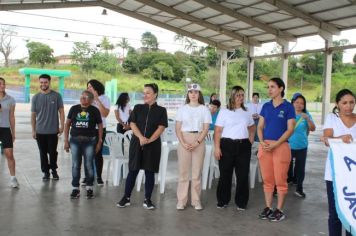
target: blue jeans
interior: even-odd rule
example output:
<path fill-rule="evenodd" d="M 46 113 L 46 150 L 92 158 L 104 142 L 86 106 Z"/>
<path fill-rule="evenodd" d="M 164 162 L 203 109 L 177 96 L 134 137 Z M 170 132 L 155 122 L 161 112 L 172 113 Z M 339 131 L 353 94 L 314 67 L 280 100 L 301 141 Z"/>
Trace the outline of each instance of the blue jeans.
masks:
<path fill-rule="evenodd" d="M 84 156 L 84 163 L 86 183 L 87 186 L 93 186 L 94 174 L 94 167 L 93 162 L 95 155 L 96 137 L 76 136 L 78 137 L 70 137 L 70 145 L 72 156 L 72 186 L 76 188 L 79 187 L 79 183 L 80 179 L 81 171 L 82 156 Z"/>
<path fill-rule="evenodd" d="M 331 181 L 326 181 L 327 195 L 328 198 L 329 214 L 328 222 L 329 236 L 342 236 L 342 224 L 339 218 L 338 217 L 335 205 L 334 195 L 333 188 L 333 182 Z M 352 236 L 350 232 L 346 231 L 346 236 Z"/>

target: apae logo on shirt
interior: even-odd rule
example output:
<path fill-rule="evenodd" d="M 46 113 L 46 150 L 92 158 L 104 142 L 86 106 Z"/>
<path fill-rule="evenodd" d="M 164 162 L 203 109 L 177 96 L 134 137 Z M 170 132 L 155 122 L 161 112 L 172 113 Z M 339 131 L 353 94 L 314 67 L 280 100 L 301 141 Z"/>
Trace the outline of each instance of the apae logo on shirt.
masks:
<path fill-rule="evenodd" d="M 284 118 L 284 111 L 282 110 L 281 109 L 278 115 L 279 118 Z"/>
<path fill-rule="evenodd" d="M 76 119 L 75 127 L 78 128 L 88 128 L 89 126 L 89 113 L 85 111 L 81 111 L 81 112 L 77 114 Z"/>

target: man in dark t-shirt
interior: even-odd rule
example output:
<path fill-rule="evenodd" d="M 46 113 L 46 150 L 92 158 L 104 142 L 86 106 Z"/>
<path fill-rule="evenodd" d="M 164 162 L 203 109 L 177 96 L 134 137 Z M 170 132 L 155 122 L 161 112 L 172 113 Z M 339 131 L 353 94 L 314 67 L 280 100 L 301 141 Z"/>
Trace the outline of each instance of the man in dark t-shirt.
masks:
<path fill-rule="evenodd" d="M 100 149 L 102 141 L 103 127 L 100 112 L 97 108 L 91 105 L 94 98 L 93 94 L 89 91 L 85 90 L 80 97 L 80 104 L 72 106 L 69 111 L 65 125 L 64 149 L 68 152 L 70 147 L 72 155 L 72 184 L 73 190 L 70 196 L 73 199 L 79 198 L 80 194 L 79 185 L 80 175 L 81 171 L 80 171 L 82 160 L 82 156 L 84 156 L 84 163 L 86 183 L 87 197 L 89 199 L 94 197 L 93 190 L 94 171 L 93 160 L 96 154 Z M 70 141 L 68 138 L 70 129 Z M 99 129 L 95 129 L 97 125 Z"/>

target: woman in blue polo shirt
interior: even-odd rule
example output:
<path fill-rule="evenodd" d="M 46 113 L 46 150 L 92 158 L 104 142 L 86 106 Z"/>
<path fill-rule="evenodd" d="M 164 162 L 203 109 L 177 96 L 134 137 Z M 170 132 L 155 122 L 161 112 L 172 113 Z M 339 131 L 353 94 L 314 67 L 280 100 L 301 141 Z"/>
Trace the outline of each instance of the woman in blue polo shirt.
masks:
<path fill-rule="evenodd" d="M 307 154 L 308 142 L 308 137 L 309 131 L 315 131 L 315 125 L 311 115 L 307 112 L 306 107 L 306 100 L 304 96 L 299 93 L 295 93 L 291 101 L 295 109 L 296 115 L 296 124 L 293 135 L 288 140 L 291 148 L 291 152 L 292 158 L 289 169 L 287 182 L 292 183 L 297 185 L 295 195 L 302 198 L 305 198 L 305 194 L 303 191 L 303 183 L 305 175 L 305 167 Z M 295 160 L 293 165 L 293 159 Z"/>
<path fill-rule="evenodd" d="M 288 138 L 293 134 L 295 123 L 295 113 L 294 108 L 291 103 L 283 99 L 284 95 L 285 85 L 283 81 L 279 78 L 271 78 L 268 83 L 268 95 L 272 100 L 264 104 L 261 111 L 258 127 L 258 135 L 260 142 L 258 153 L 259 162 L 261 170 L 264 186 L 264 191 L 266 207 L 262 211 L 259 216 L 260 219 L 268 219 L 272 221 L 279 221 L 284 220 L 285 216 L 282 210 L 288 190 L 287 177 L 289 166 L 291 159 L 291 151 L 288 142 Z M 277 208 L 272 210 L 273 193 L 275 185 L 277 187 L 278 197 Z"/>

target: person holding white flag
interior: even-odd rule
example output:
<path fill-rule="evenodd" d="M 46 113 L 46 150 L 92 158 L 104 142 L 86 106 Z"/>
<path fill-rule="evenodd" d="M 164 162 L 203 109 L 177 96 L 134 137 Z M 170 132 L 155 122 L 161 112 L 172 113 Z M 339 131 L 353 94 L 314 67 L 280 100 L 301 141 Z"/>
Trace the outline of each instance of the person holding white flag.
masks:
<path fill-rule="evenodd" d="M 334 108 L 332 113 L 327 116 L 323 129 L 323 137 L 321 138 L 325 143 L 325 145 L 329 146 L 328 139 L 332 138 L 336 138 L 340 139 L 345 143 L 349 143 L 353 142 L 356 138 L 356 115 L 353 111 L 355 107 L 355 96 L 349 89 L 343 89 L 337 93 L 336 98 L 336 105 Z M 330 160 L 331 159 L 327 158 L 325 170 L 325 176 L 328 200 L 329 210 L 328 227 L 330 236 L 342 236 L 342 225 L 339 217 L 336 210 L 334 194 L 335 188 L 334 190 L 332 175 L 333 177 L 333 172 L 331 166 Z M 346 236 L 351 236 L 351 233 L 346 231 Z"/>

